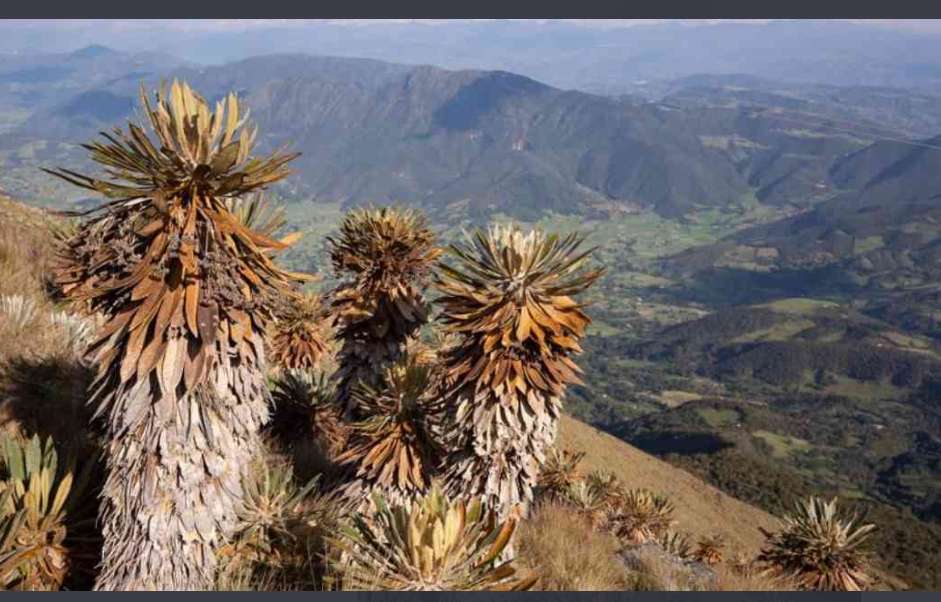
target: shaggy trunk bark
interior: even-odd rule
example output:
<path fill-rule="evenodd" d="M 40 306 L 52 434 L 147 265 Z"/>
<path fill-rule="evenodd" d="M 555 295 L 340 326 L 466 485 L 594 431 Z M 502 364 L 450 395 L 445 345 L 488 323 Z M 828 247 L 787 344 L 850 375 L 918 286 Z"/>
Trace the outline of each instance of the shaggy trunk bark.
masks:
<path fill-rule="evenodd" d="M 545 411 L 533 412 L 525 402 L 512 404 L 507 400 L 495 400 L 491 398 L 485 401 L 479 400 L 455 404 L 458 408 L 454 418 L 458 433 L 455 449 L 446 462 L 444 479 L 447 493 L 452 496 L 481 497 L 488 508 L 495 511 L 500 521 L 525 519 L 528 514 L 546 452 L 554 443 L 561 411 L 561 401 L 557 398 L 549 398 L 545 404 Z M 501 562 L 515 557 L 515 547 L 512 539 L 500 557 Z M 515 405 L 515 412 L 509 409 Z"/>
<path fill-rule="evenodd" d="M 214 585 L 217 548 L 231 536 L 242 501 L 242 478 L 261 447 L 259 428 L 268 420 L 268 396 L 263 355 L 248 359 L 223 346 L 219 340 L 215 343 L 218 362 L 207 371 L 204 382 L 182 397 L 161 392 L 155 377 L 139 383 L 121 394 L 111 412 L 109 428 L 111 437 L 102 505 L 104 543 L 102 565 L 96 584 L 96 590 L 207 590 Z M 254 333 L 254 347 L 261 350 L 262 339 Z M 174 370 L 164 362 L 163 370 Z"/>
<path fill-rule="evenodd" d="M 337 401 L 347 418 L 356 418 L 355 408 L 351 400 L 352 389 L 360 382 L 374 388 L 380 388 L 384 381 L 384 371 L 405 356 L 408 341 L 407 337 L 383 340 L 363 340 L 359 337 L 351 337 L 344 340 L 338 356 L 339 367 L 335 376 L 338 382 L 337 391 Z"/>

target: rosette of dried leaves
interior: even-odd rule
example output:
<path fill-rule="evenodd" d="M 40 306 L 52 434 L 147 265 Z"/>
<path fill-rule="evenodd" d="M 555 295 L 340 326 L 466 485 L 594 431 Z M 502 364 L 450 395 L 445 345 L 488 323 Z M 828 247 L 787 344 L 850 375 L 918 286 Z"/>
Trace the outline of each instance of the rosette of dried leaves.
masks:
<path fill-rule="evenodd" d="M 239 575 L 250 575 L 261 566 L 281 569 L 285 561 L 284 556 L 296 543 L 296 532 L 303 532 L 304 517 L 303 505 L 317 485 L 318 477 L 313 478 L 303 485 L 299 485 L 294 477 L 292 468 L 286 463 L 263 458 L 254 472 L 246 478 L 244 484 L 244 501 L 238 513 L 238 523 L 234 536 L 217 551 L 220 562 L 217 582 L 230 583 Z"/>
<path fill-rule="evenodd" d="M 591 250 L 582 250 L 582 238 L 575 233 L 564 237 L 533 231 L 527 234 L 512 226 L 479 231 L 466 243 L 449 247 L 455 263 L 441 266 L 437 283 L 442 296 L 438 299 L 443 327 L 455 336 L 457 342 L 444 353 L 452 408 L 449 427 L 456 452 L 447 461 L 446 481 L 450 492 L 482 497 L 503 517 L 524 515 L 532 497 L 546 453 L 554 440 L 566 385 L 579 382 L 579 369 L 571 357 L 581 352 L 579 342 L 590 320 L 573 296 L 587 289 L 603 272 L 586 266 Z"/>
<path fill-rule="evenodd" d="M 652 539 L 666 552 L 684 561 L 693 560 L 693 554 L 689 536 L 688 535 L 670 530 L 666 530 Z"/>
<path fill-rule="evenodd" d="M 429 488 L 442 453 L 441 442 L 441 426 L 444 410 L 442 401 L 436 396 L 437 384 L 433 366 L 420 362 L 418 358 L 406 356 L 386 371 L 381 388 L 377 389 L 360 382 L 351 392 L 363 418 L 351 426 L 351 436 L 347 449 L 336 459 L 347 472 L 347 481 L 341 488 L 342 495 L 363 510 L 370 504 L 373 492 L 379 490 L 391 504 L 404 504 L 424 495 Z"/>
<path fill-rule="evenodd" d="M 611 471 L 597 470 L 592 472 L 585 478 L 588 485 L 600 495 L 604 501 L 605 505 L 613 512 L 619 502 L 621 497 L 624 492 L 624 488 L 615 475 Z"/>
<path fill-rule="evenodd" d="M 217 546 L 231 533 L 240 501 L 242 476 L 259 447 L 259 428 L 268 418 L 264 336 L 271 320 L 274 300 L 289 293 L 300 276 L 280 270 L 270 256 L 286 244 L 247 227 L 230 211 L 230 200 L 285 178 L 292 155 L 279 151 L 261 159 L 251 156 L 257 129 L 247 125 L 238 99 L 231 93 L 212 107 L 183 82 L 159 89 L 153 104 L 142 89 L 141 100 L 152 134 L 136 123 L 103 135 L 104 140 L 84 146 L 106 174 L 102 180 L 62 169 L 49 172 L 108 198 L 67 242 L 56 271 L 57 285 L 69 298 L 86 303 L 107 320 L 90 349 L 99 370 L 90 394 L 98 416 L 105 416 L 110 437 L 102 511 L 104 544 L 102 568 L 96 586 L 101 589 L 198 589 L 211 587 Z"/>
<path fill-rule="evenodd" d="M 430 271 L 441 251 L 435 244 L 435 238 L 423 216 L 414 210 L 391 208 L 353 210 L 347 214 L 336 237 L 328 237 L 331 259 L 335 273 L 345 280 L 333 293 L 332 307 L 338 327 L 337 338 L 341 345 L 338 355 L 338 398 L 349 414 L 356 415 L 355 403 L 351 395 L 352 388 L 360 381 L 373 388 L 379 385 L 384 371 L 403 355 L 407 342 L 417 336 L 419 330 L 428 320 L 430 309 L 421 292 L 430 277 Z"/>
<path fill-rule="evenodd" d="M 797 503 L 795 512 L 784 517 L 781 532 L 773 533 L 761 529 L 768 540 L 757 559 L 764 568 L 765 573 L 777 578 L 792 579 L 801 589 L 836 591 L 864 591 L 873 582 L 865 547 L 870 534 L 876 527 L 872 524 L 858 525 L 858 515 L 842 516 L 838 511 L 836 498 L 827 501 L 816 497 L 811 497 Z"/>
<path fill-rule="evenodd" d="M 568 450 L 562 450 L 553 446 L 546 454 L 546 458 L 541 469 L 539 479 L 539 487 L 543 492 L 557 496 L 563 494 L 571 484 L 579 480 L 578 465 L 585 456 L 585 452 L 572 452 Z"/>
<path fill-rule="evenodd" d="M 69 569 L 70 555 L 64 544 L 66 533 L 66 504 L 72 487 L 73 475 L 70 470 L 60 475 L 57 470 L 57 456 L 50 437 L 42 444 L 37 435 L 25 443 L 8 436 L 4 436 L 0 441 L 0 533 L 0 590 L 54 591 L 59 589 Z"/>
<path fill-rule="evenodd" d="M 272 237 L 279 230 L 287 224 L 286 212 L 283 207 L 270 204 L 261 194 L 253 194 L 249 196 L 231 197 L 225 199 L 227 206 L 237 220 L 246 227 L 265 236 Z M 289 243 L 300 236 L 297 232 L 284 237 Z"/>
<path fill-rule="evenodd" d="M 282 442 L 295 443 L 302 439 L 313 439 L 325 460 L 333 462 L 345 447 L 349 435 L 347 425 L 342 421 L 341 410 L 334 402 L 335 390 L 330 380 L 322 373 L 315 374 L 298 371 L 290 371 L 281 375 L 275 382 L 272 394 L 274 405 L 274 415 L 270 428 Z"/>
<path fill-rule="evenodd" d="M 607 507 L 604 493 L 593 487 L 585 480 L 580 479 L 568 483 L 558 494 L 559 499 L 587 518 L 593 528 L 601 528 L 607 522 Z"/>
<path fill-rule="evenodd" d="M 697 542 L 696 547 L 693 553 L 693 558 L 698 561 L 711 566 L 719 564 L 723 559 L 723 549 L 725 545 L 725 540 L 721 535 L 717 534 L 713 536 L 700 538 Z"/>
<path fill-rule="evenodd" d="M 640 544 L 655 540 L 669 530 L 674 522 L 673 518 L 674 506 L 667 498 L 653 493 L 645 489 L 634 489 L 623 492 L 619 497 L 617 505 L 611 518 L 613 529 L 617 537 L 628 544 Z"/>
<path fill-rule="evenodd" d="M 271 340 L 272 363 L 280 369 L 310 371 L 318 367 L 322 359 L 328 354 L 329 326 L 319 295 L 309 293 L 290 296 L 284 302 L 274 325 Z"/>

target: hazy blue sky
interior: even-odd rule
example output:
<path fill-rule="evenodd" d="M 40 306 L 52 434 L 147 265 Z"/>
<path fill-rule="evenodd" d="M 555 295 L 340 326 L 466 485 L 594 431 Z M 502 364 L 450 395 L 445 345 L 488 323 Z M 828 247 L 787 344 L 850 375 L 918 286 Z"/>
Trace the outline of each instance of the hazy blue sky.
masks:
<path fill-rule="evenodd" d="M 99 44 L 124 52 L 155 52 L 202 65 L 216 65 L 266 54 L 287 53 L 374 59 L 416 65 L 431 65 L 452 69 L 497 69 L 521 74 L 554 86 L 612 95 L 632 91 L 635 84 L 705 73 L 744 74 L 778 80 L 876 86 L 941 86 L 941 20 L 508 20 L 90 20 L 0 21 L 0 54 L 24 56 L 68 52 Z"/>
<path fill-rule="evenodd" d="M 366 26 L 373 24 L 393 22 L 408 23 L 418 23 L 432 25 L 450 22 L 446 20 L 399 19 L 389 20 L 354 19 L 350 20 L 316 20 L 266 19 L 247 20 L 239 19 L 223 19 L 195 20 L 181 19 L 179 20 L 96 20 L 105 27 L 117 29 L 132 29 L 150 27 L 157 23 L 163 26 L 185 30 L 230 31 L 277 27 L 301 27 L 313 23 L 345 24 L 352 26 Z M 566 19 L 560 20 L 532 19 L 531 22 L 565 22 L 593 28 L 619 28 L 673 22 L 691 26 L 702 26 L 732 22 L 755 23 L 767 23 L 769 19 L 702 19 L 680 20 L 652 19 Z M 902 30 L 919 31 L 930 33 L 941 33 L 941 19 L 875 20 L 845 19 L 845 21 Z M 87 25 L 91 20 L 5 20 L 6 25 L 30 26 L 28 25 L 47 26 L 54 23 L 63 28 Z"/>

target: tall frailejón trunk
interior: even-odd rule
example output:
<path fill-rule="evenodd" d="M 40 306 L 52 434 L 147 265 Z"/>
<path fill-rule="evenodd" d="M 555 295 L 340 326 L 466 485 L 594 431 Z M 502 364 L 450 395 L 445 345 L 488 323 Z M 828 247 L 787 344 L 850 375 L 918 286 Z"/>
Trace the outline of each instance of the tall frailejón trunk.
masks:
<path fill-rule="evenodd" d="M 434 243 L 434 237 L 422 215 L 414 211 L 395 208 L 353 210 L 348 214 L 341 225 L 339 236 L 328 238 L 332 264 L 337 275 L 344 279 L 332 295 L 332 305 L 337 325 L 337 338 L 339 342 L 337 381 L 337 401 L 347 418 L 356 419 L 365 417 L 357 408 L 353 389 L 361 383 L 376 390 L 382 388 L 385 371 L 405 356 L 407 345 L 417 337 L 422 326 L 428 322 L 431 307 L 424 299 L 422 291 L 434 262 L 441 251 Z"/>
<path fill-rule="evenodd" d="M 248 227 L 231 212 L 231 200 L 286 176 L 290 155 L 278 152 L 266 158 L 250 157 L 256 130 L 243 126 L 236 97 L 231 94 L 213 110 L 185 84 L 174 82 L 169 91 L 162 87 L 152 107 L 143 89 L 140 96 L 156 141 L 138 124 L 105 136 L 105 142 L 88 145 L 92 159 L 105 167 L 105 180 L 62 170 L 49 172 L 109 198 L 66 244 L 56 271 L 56 281 L 67 296 L 106 316 L 106 321 L 89 351 L 98 368 L 90 399 L 105 422 L 109 442 L 101 514 L 104 537 L 103 562 L 95 588 L 105 590 L 150 589 L 207 589 L 213 584 L 216 548 L 230 536 L 242 498 L 242 477 L 260 448 L 259 429 L 269 416 L 264 340 L 276 299 L 292 292 L 299 275 L 284 273 L 271 262 L 270 253 L 286 245 Z"/>
<path fill-rule="evenodd" d="M 263 357 L 256 357 L 247 361 L 231 353 L 230 344 L 217 342 L 218 361 L 205 373 L 205 382 L 178 398 L 146 383 L 132 388 L 117 403 L 125 406 L 109 423 L 108 472 L 103 492 L 102 519 L 104 540 L 103 561 L 96 588 L 103 590 L 200 590 L 212 587 L 216 564 L 215 551 L 232 532 L 242 494 L 242 475 L 262 448 L 258 430 L 269 418 Z M 133 416 L 130 406 L 149 406 L 142 416 Z M 251 346 L 262 346 L 262 339 L 253 333 Z M 161 370 L 173 371 L 172 360 L 166 360 Z M 185 340 L 179 339 L 167 346 L 186 346 Z M 173 379 L 166 372 L 163 379 Z"/>
<path fill-rule="evenodd" d="M 453 245 L 450 250 L 457 262 L 441 267 L 437 283 L 440 291 L 441 322 L 457 341 L 444 352 L 450 412 L 448 422 L 451 451 L 444 463 L 445 487 L 454 495 L 481 496 L 502 520 L 525 517 L 547 451 L 554 441 L 566 384 L 577 383 L 579 368 L 570 357 L 581 351 L 578 342 L 590 320 L 571 297 L 589 287 L 603 272 L 584 268 L 591 251 L 580 252 L 581 238 L 573 234 L 563 239 L 536 231 L 525 234 L 513 227 L 495 227 L 487 232 L 476 232 L 470 243 Z"/>

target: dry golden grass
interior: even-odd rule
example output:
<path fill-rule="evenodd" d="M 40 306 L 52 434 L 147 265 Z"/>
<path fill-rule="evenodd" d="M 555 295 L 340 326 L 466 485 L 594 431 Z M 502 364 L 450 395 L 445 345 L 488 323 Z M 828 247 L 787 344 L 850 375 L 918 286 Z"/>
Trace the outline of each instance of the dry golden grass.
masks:
<path fill-rule="evenodd" d="M 721 535 L 726 543 L 725 554 L 731 558 L 740 553 L 755 558 L 765 540 L 758 527 L 774 530 L 778 524 L 774 516 L 725 494 L 689 473 L 651 456 L 614 437 L 569 417 L 562 418 L 557 446 L 568 450 L 587 452 L 580 466 L 584 472 L 601 469 L 612 471 L 627 488 L 645 488 L 667 497 L 675 506 L 674 517 L 676 530 L 689 533 L 694 541 L 702 537 Z"/>
<path fill-rule="evenodd" d="M 717 591 L 796 591 L 796 587 L 784 581 L 777 583 L 757 572 L 742 572 L 735 570 L 727 563 L 721 563 L 711 568 L 717 573 Z"/>
<path fill-rule="evenodd" d="M 47 213 L 0 196 L 0 295 L 21 294 L 32 296 L 41 294 L 41 283 L 39 277 L 51 255 L 51 234 L 47 226 L 51 219 Z"/>
<path fill-rule="evenodd" d="M 554 502 L 545 502 L 538 505 L 527 520 L 517 528 L 519 564 L 537 572 L 541 577 L 535 589 L 550 591 L 607 591 L 624 590 L 629 584 L 627 572 L 615 556 L 620 546 L 612 535 L 592 528 L 587 518 L 573 511 L 570 507 Z"/>
<path fill-rule="evenodd" d="M 0 196 L 0 301 L 21 302 L 28 306 L 25 311 L 19 312 L 16 320 L 0 305 L 0 361 L 15 355 L 43 355 L 56 350 L 56 338 L 48 326 L 49 304 L 42 289 L 42 275 L 50 257 L 51 234 L 45 224 L 45 214 Z"/>
<path fill-rule="evenodd" d="M 631 571 L 617 557 L 621 544 L 610 533 L 592 527 L 588 519 L 563 503 L 546 499 L 537 505 L 528 519 L 519 526 L 517 535 L 518 563 L 521 568 L 535 570 L 540 577 L 535 589 L 547 591 L 691 591 L 707 589 L 718 591 L 777 591 L 794 589 L 786 584 L 776 584 L 756 571 L 744 573 L 734 569 L 730 563 L 724 562 L 709 568 L 716 573 L 714 583 L 705 585 L 696 581 L 687 570 L 679 570 L 676 564 L 653 550 L 636 552 L 641 569 Z"/>
<path fill-rule="evenodd" d="M 57 308 L 45 292 L 44 275 L 52 255 L 53 236 L 49 226 L 55 219 L 43 211 L 0 197 L 0 430 L 36 433 L 43 437 L 51 434 L 59 446 L 82 439 L 84 430 L 75 426 L 87 423 L 87 413 L 84 404 L 88 370 L 78 362 L 67 322 L 81 325 L 77 317 L 73 320 L 63 308 Z"/>
<path fill-rule="evenodd" d="M 88 462 L 95 462 L 100 444 L 93 429 L 88 427 L 90 416 L 85 400 L 92 371 L 77 358 L 78 334 L 90 334 L 93 325 L 86 325 L 53 302 L 47 295 L 44 279 L 46 270 L 53 253 L 51 224 L 57 219 L 41 210 L 28 207 L 0 196 L 0 431 L 25 436 L 53 437 L 61 462 L 75 460 L 81 468 Z M 99 552 L 95 521 L 97 489 L 100 479 L 99 466 L 94 466 L 90 485 L 83 492 L 68 520 L 68 534 L 65 541 L 72 567 L 64 585 L 71 589 L 90 588 L 94 578 Z"/>
<path fill-rule="evenodd" d="M 697 585 L 688 572 L 678 571 L 676 563 L 671 559 L 667 559 L 659 552 L 655 553 L 650 549 L 641 549 L 636 553 L 642 569 L 632 574 L 634 580 L 632 589 L 644 591 L 701 591 L 711 589 Z"/>

